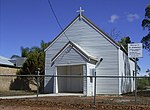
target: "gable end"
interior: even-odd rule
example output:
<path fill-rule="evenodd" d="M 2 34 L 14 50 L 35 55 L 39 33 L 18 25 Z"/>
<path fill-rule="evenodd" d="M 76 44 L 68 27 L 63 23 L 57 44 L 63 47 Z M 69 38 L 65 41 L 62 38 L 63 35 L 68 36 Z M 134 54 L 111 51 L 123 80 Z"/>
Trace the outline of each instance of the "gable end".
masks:
<path fill-rule="evenodd" d="M 120 48 L 119 44 L 110 37 L 103 31 L 93 23 L 87 18 L 84 16 L 83 17 L 83 18 L 85 21 L 86 22 L 92 27 L 99 33 L 102 35 L 103 35 L 103 37 L 107 39 L 110 43 L 112 43 L 115 47 Z"/>
<path fill-rule="evenodd" d="M 51 60 L 52 64 L 66 49 L 70 46 L 72 48 L 78 53 L 82 56 L 87 60 L 89 61 L 92 60 L 95 62 L 99 61 L 98 60 L 98 59 L 90 55 L 81 48 L 82 47 L 76 46 L 78 45 L 70 41 L 57 53 Z"/>
<path fill-rule="evenodd" d="M 117 48 L 120 48 L 119 44 L 116 42 L 103 31 L 99 28 L 97 26 L 84 16 L 82 14 L 82 19 L 87 23 L 94 29 L 99 33 L 102 35 L 104 35 L 102 36 L 106 39 Z M 65 32 L 69 29 L 67 28 L 71 27 L 71 25 L 79 19 L 80 19 L 80 15 L 78 15 L 64 30 L 55 38 L 53 40 L 49 46 L 44 50 L 45 52 L 58 40 L 56 39 L 60 39 L 59 38 L 63 33 L 66 37 Z"/>
<path fill-rule="evenodd" d="M 70 26 L 79 19 L 79 14 L 66 28 L 56 37 L 52 40 L 51 44 L 44 50 L 45 52 L 58 40 L 56 39 L 60 39 L 59 38 L 62 34 L 66 34 L 65 33 Z"/>

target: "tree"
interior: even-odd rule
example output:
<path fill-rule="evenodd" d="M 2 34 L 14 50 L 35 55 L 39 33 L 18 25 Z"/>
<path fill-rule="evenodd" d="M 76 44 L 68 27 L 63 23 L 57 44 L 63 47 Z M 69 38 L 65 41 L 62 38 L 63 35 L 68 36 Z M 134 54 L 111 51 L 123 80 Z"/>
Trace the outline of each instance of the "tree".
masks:
<path fill-rule="evenodd" d="M 51 43 L 52 42 L 45 43 L 42 39 L 41 44 L 41 48 L 43 52 Z"/>
<path fill-rule="evenodd" d="M 45 56 L 44 49 L 46 49 L 50 43 L 51 42 L 46 43 L 43 41 L 41 41 L 41 43 L 40 47 L 34 46 L 30 48 L 26 47 L 27 48 L 21 47 L 21 49 L 22 57 L 26 57 L 28 59 L 24 62 L 23 66 L 17 74 L 22 75 L 37 75 L 37 71 L 39 67 L 40 69 L 40 75 L 44 75 L 44 70 L 45 60 Z M 29 82 L 28 85 L 29 83 L 37 86 L 37 77 L 28 77 L 23 79 L 27 82 Z M 44 78 L 40 77 L 40 86 L 42 86 L 43 79 Z"/>
<path fill-rule="evenodd" d="M 145 75 L 145 78 L 142 78 L 138 79 L 138 89 L 141 90 L 146 89 L 146 86 L 150 86 L 150 79 L 149 78 L 150 74 L 150 70 L 148 69 L 147 68 L 146 73 L 149 75 Z"/>
<path fill-rule="evenodd" d="M 138 82 L 137 86 L 138 85 L 137 89 L 139 90 L 143 90 L 146 89 L 146 86 L 149 86 L 149 81 L 148 77 L 146 78 L 141 78 L 137 79 L 137 84 Z"/>
<path fill-rule="evenodd" d="M 143 47 L 149 51 L 150 51 L 150 5 L 148 5 L 145 10 L 145 17 L 142 22 L 142 26 L 143 28 L 148 30 L 148 34 L 144 37 L 142 38 L 141 42 L 143 43 Z"/>
<path fill-rule="evenodd" d="M 18 55 L 13 55 L 12 54 L 11 59 L 20 58 L 20 56 Z"/>
<path fill-rule="evenodd" d="M 21 46 L 20 50 L 21 48 L 21 56 L 17 55 L 12 55 L 11 58 L 12 59 L 23 57 L 27 57 L 27 56 L 29 52 L 29 48 L 27 47 L 25 48 Z"/>
<path fill-rule="evenodd" d="M 121 38 L 122 34 L 121 32 L 116 29 L 118 28 L 112 28 L 110 32 L 110 37 L 111 35 L 112 39 L 116 41 L 117 40 Z"/>
<path fill-rule="evenodd" d="M 29 53 L 30 50 L 27 46 L 26 48 L 22 47 L 21 48 L 21 57 L 27 57 L 27 56 Z"/>
<path fill-rule="evenodd" d="M 117 42 L 120 44 L 126 49 L 127 52 L 128 50 L 128 43 L 131 43 L 130 37 L 123 37 L 125 38 L 121 38 L 121 40 Z"/>

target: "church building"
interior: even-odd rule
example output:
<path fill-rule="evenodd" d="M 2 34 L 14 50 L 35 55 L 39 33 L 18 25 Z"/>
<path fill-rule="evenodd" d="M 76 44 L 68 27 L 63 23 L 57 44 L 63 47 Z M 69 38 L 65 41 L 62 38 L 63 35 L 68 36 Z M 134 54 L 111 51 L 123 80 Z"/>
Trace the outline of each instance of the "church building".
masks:
<path fill-rule="evenodd" d="M 44 82 L 44 93 L 81 93 L 87 96 L 92 96 L 94 93 L 94 75 L 96 72 L 96 76 L 134 76 L 135 63 L 133 59 L 128 58 L 126 50 L 120 45 L 94 24 L 87 18 L 82 14 L 83 10 L 79 10 L 80 13 L 52 42 L 45 50 L 45 75 L 49 75 L 60 76 L 64 75 L 67 76 L 86 76 L 84 77 L 45 77 Z M 111 78 L 112 77 L 96 77 L 96 94 L 117 95 L 133 91 L 135 87 L 135 83 L 134 78 L 126 78 L 118 77 L 120 78 L 115 77 Z"/>

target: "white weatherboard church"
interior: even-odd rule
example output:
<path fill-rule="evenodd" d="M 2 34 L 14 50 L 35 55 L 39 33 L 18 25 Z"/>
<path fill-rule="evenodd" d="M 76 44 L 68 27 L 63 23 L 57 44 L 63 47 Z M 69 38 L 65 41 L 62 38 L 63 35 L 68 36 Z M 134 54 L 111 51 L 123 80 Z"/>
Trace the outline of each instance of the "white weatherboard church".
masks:
<path fill-rule="evenodd" d="M 73 75 L 90 76 L 92 77 L 75 77 L 77 78 L 69 77 L 45 77 L 44 82 L 44 89 L 45 93 L 82 93 L 87 96 L 92 96 L 94 92 L 94 79 L 92 76 L 93 72 L 94 68 L 97 76 L 134 76 L 134 72 L 135 64 L 134 60 L 128 58 L 127 54 L 123 47 L 118 44 L 105 33 L 91 22 L 91 21 L 81 14 L 83 10 L 79 9 L 80 14 L 59 34 L 45 50 L 46 54 L 45 65 L 45 75 Z M 97 86 L 96 90 L 96 94 L 114 94 L 118 95 L 124 93 L 130 92 L 134 90 L 134 78 L 97 78 L 96 85 Z"/>

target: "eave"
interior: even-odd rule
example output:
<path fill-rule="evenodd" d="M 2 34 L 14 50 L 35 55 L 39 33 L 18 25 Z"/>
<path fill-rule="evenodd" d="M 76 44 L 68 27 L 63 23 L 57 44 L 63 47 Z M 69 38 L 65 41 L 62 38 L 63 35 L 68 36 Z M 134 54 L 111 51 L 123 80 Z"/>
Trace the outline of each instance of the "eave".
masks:
<path fill-rule="evenodd" d="M 96 62 L 99 60 L 97 58 L 92 56 L 89 54 L 83 49 L 78 45 L 70 41 L 54 56 L 51 60 L 52 63 L 55 62 L 56 59 L 66 50 L 69 46 L 73 49 L 79 54 L 87 60 L 90 61 L 92 60 Z"/>

